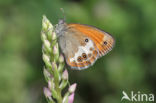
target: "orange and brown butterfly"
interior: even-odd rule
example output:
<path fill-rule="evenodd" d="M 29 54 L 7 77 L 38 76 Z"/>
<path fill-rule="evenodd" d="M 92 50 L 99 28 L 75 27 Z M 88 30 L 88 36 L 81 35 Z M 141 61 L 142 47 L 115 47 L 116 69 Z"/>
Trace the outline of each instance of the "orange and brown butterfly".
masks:
<path fill-rule="evenodd" d="M 72 68 L 78 70 L 80 70 L 85 69 L 94 64 L 97 59 L 105 55 L 110 51 L 111 51 L 115 43 L 115 41 L 111 35 L 95 27 L 87 25 L 81 24 L 77 24 L 71 23 L 73 24 L 67 24 L 64 19 L 61 19 L 57 25 L 56 26 L 55 31 L 57 35 L 59 38 L 59 45 L 66 59 L 66 63 Z"/>

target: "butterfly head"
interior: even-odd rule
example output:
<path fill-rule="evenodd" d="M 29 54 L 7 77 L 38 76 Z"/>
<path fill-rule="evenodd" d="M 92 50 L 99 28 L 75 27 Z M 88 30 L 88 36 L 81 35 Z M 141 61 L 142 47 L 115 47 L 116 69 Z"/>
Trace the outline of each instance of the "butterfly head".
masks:
<path fill-rule="evenodd" d="M 55 31 L 58 37 L 64 34 L 64 33 L 66 29 L 66 25 L 68 24 L 65 23 L 65 19 L 60 19 L 58 23 L 57 25 L 56 23 L 56 26 Z"/>

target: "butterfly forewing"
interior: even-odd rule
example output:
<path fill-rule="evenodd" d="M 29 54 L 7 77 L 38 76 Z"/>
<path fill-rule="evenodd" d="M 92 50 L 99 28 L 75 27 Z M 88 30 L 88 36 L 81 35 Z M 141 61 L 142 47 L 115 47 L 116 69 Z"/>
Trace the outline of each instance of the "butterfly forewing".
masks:
<path fill-rule="evenodd" d="M 87 39 L 87 43 L 85 40 L 85 37 L 83 42 L 84 42 L 83 44 L 85 45 L 80 45 L 78 46 L 78 50 L 76 51 L 74 56 L 70 57 L 67 57 L 67 64 L 71 66 L 71 68 L 75 69 L 79 69 L 79 70 L 88 68 L 89 66 L 93 65 L 95 61 L 96 61 L 99 56 L 98 49 L 97 50 L 96 46 L 91 39 Z"/>
<path fill-rule="evenodd" d="M 115 41 L 112 36 L 105 32 L 92 26 L 85 25 L 79 24 L 67 24 L 71 27 L 74 28 L 80 32 L 84 35 L 85 35 L 91 39 L 95 44 L 99 52 L 100 57 L 105 55 L 110 51 L 111 51 L 115 43 Z"/>

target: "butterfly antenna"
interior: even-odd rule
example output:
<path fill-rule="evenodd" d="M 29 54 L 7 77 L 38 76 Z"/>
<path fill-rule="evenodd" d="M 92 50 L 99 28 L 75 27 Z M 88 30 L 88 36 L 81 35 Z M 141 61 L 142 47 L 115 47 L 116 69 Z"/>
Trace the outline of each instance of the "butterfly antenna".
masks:
<path fill-rule="evenodd" d="M 60 8 L 61 12 L 62 11 L 64 19 L 63 17 L 64 22 L 66 20 L 65 13 L 63 8 Z"/>

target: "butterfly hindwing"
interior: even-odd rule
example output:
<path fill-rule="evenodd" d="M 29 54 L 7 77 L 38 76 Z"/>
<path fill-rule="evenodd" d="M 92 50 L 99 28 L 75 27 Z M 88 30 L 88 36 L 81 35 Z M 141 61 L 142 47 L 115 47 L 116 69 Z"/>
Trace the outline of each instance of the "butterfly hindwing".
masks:
<path fill-rule="evenodd" d="M 86 45 L 82 46 L 81 44 L 78 48 L 78 50 L 73 57 L 68 57 L 67 60 L 66 59 L 68 65 L 72 67 L 71 68 L 75 69 L 79 69 L 79 70 L 87 68 L 92 65 L 94 64 L 97 59 L 99 55 L 98 50 L 97 50 L 95 45 L 92 41 L 91 39 L 85 39 L 89 42 L 86 42 Z"/>

